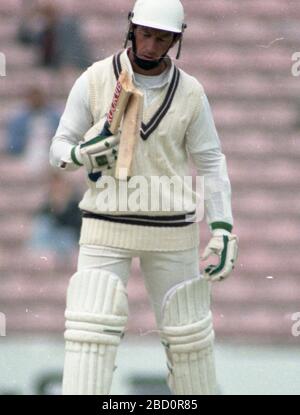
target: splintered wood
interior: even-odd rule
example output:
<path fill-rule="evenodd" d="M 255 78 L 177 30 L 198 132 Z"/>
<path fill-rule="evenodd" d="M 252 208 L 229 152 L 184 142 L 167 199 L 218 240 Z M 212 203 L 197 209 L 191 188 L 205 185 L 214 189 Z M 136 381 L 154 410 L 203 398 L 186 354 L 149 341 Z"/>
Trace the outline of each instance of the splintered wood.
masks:
<path fill-rule="evenodd" d="M 123 120 L 122 129 L 120 140 L 118 155 L 115 172 L 115 177 L 120 180 L 126 180 L 131 176 L 132 168 L 132 164 L 136 147 L 140 136 L 140 129 L 142 120 L 143 106 L 143 94 L 136 88 L 134 86 L 130 78 L 128 83 L 126 83 L 126 87 L 131 93 L 126 108 Z"/>

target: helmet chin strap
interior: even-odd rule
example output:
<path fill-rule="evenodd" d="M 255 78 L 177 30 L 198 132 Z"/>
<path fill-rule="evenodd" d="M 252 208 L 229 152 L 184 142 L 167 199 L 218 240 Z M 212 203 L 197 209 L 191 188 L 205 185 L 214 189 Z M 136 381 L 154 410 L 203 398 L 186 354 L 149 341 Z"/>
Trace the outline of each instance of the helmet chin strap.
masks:
<path fill-rule="evenodd" d="M 144 70 L 150 70 L 158 67 L 164 58 L 164 56 L 157 60 L 147 60 L 140 58 L 135 54 L 137 53 L 133 53 L 134 59 L 135 64 Z"/>

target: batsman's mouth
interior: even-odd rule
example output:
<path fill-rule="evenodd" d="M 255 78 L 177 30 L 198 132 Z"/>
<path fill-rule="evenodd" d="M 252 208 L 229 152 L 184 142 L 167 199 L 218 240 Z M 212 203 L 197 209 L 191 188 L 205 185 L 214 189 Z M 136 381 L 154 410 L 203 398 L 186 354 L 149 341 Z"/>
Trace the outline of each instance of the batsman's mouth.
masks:
<path fill-rule="evenodd" d="M 149 56 L 147 55 L 139 55 L 138 57 L 141 59 L 151 61 L 157 60 L 159 58 Z"/>

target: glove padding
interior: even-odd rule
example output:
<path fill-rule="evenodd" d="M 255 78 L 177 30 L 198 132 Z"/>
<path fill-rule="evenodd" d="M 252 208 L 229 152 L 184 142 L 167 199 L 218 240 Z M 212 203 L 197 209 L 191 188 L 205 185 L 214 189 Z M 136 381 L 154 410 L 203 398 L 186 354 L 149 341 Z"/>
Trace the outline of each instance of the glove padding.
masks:
<path fill-rule="evenodd" d="M 213 235 L 205 249 L 201 257 L 202 260 L 207 260 L 211 256 L 216 254 L 219 258 L 219 263 L 216 265 L 210 264 L 204 271 L 204 278 L 211 281 L 220 281 L 228 277 L 234 268 L 238 253 L 238 239 L 236 235 L 234 235 L 227 231 L 222 229 L 215 229 L 212 233 Z"/>
<path fill-rule="evenodd" d="M 84 165 L 88 172 L 89 173 L 94 173 L 106 170 L 111 170 L 117 159 L 119 143 L 120 139 L 120 134 L 116 135 L 112 135 L 108 137 L 107 136 L 99 135 L 87 141 L 76 146 L 72 150 L 72 157 L 73 161 L 77 164 Z"/>

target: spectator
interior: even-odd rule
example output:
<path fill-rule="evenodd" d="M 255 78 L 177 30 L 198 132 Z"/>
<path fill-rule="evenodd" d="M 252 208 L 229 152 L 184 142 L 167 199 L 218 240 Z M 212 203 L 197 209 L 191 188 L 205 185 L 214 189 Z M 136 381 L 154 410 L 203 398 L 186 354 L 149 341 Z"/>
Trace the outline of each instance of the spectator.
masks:
<path fill-rule="evenodd" d="M 25 106 L 14 115 L 7 124 L 7 152 L 12 155 L 17 156 L 22 156 L 27 164 L 36 172 L 40 172 L 48 167 L 48 156 L 50 144 L 50 139 L 57 128 L 59 120 L 59 113 L 47 103 L 46 97 L 41 89 L 37 87 L 30 87 L 26 94 L 26 101 Z"/>
<path fill-rule="evenodd" d="M 74 190 L 61 174 L 51 171 L 49 181 L 49 186 L 48 199 L 42 207 L 38 211 L 33 224 L 33 230 L 31 239 L 29 244 L 32 249 L 38 250 L 51 251 L 57 255 L 70 255 L 77 248 L 81 222 L 81 216 L 78 207 L 79 198 Z"/>
<path fill-rule="evenodd" d="M 79 20 L 74 16 L 61 15 L 56 7 L 49 2 L 42 5 L 33 7 L 23 13 L 18 33 L 18 39 L 24 44 L 31 44 L 37 46 L 39 53 L 39 63 L 43 66 L 57 69 L 67 67 L 74 67 L 79 69 L 83 69 L 90 65 L 91 59 L 88 47 L 81 32 Z"/>

